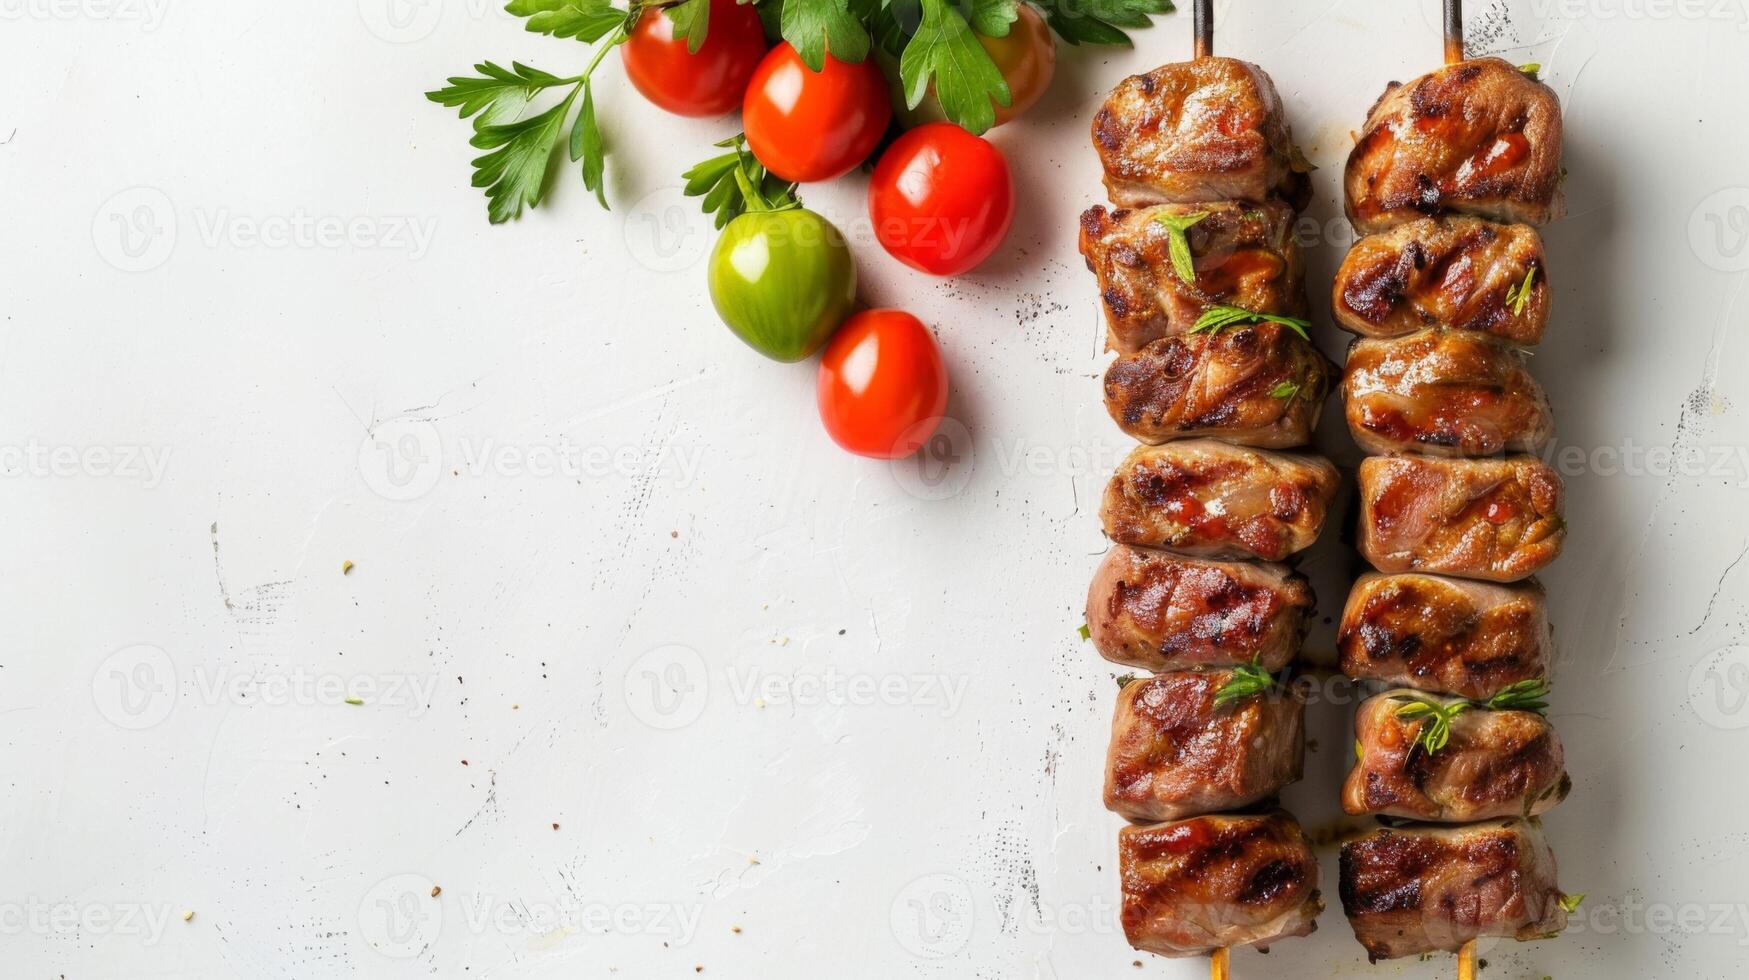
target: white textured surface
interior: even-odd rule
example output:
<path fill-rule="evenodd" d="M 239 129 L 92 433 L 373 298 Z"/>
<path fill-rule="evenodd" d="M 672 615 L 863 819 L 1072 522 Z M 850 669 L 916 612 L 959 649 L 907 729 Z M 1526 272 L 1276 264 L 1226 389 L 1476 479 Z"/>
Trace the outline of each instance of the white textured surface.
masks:
<path fill-rule="evenodd" d="M 1015 162 L 1024 205 L 1009 245 L 987 269 L 956 283 L 911 275 L 863 240 L 864 298 L 913 310 L 940 328 L 971 455 L 934 484 L 838 452 L 817 428 L 810 368 L 760 361 L 714 322 L 702 284 L 706 226 L 674 205 L 678 172 L 735 125 L 659 119 L 607 68 L 600 95 L 614 146 L 610 215 L 595 209 L 568 172 L 551 205 L 512 227 L 490 228 L 466 179 L 466 128 L 419 93 L 486 56 L 565 70 L 582 49 L 528 34 L 489 3 L 15 2 L 0 3 L 1 102 L 0 459 L 0 974 L 21 977 L 693 977 L 1196 977 L 1205 965 L 1135 957 L 1115 929 L 1114 830 L 1097 797 L 1114 673 L 1075 634 L 1100 539 L 1089 501 L 1125 445 L 1100 408 L 1093 289 L 1073 250 L 1073 217 L 1099 194 L 1084 128 L 1099 95 L 1122 76 L 1186 52 L 1189 16 L 1166 17 L 1131 54 L 1072 51 L 1041 108 L 995 137 Z M 1486 950 L 1492 978 L 1737 978 L 1749 971 L 1748 654 L 1749 548 L 1744 285 L 1749 263 L 1749 14 L 1738 1 L 1545 0 L 1472 11 L 1484 49 L 1542 64 L 1566 103 L 1572 216 L 1549 230 L 1556 320 L 1533 365 L 1557 406 L 1575 533 L 1549 584 L 1565 660 L 1554 700 L 1577 788 L 1549 823 L 1568 889 L 1591 894 L 1575 934 L 1558 943 Z M 1324 290 L 1342 250 L 1336 180 L 1351 131 L 1386 80 L 1425 71 L 1439 55 L 1432 1 L 1227 3 L 1218 46 L 1270 69 L 1318 171 L 1313 293 Z M 1327 910 L 1317 937 L 1235 957 L 1236 976 L 1450 976 L 1450 959 L 1367 968 L 1342 919 L 1326 850 Z M 1347 744 L 1345 707 L 1315 707 L 1313 769 L 1287 800 L 1312 825 L 1328 824 Z M 1708 453 L 1702 472 L 1604 472 L 1586 454 L 1628 447 Z M 163 469 L 35 458 L 29 449 L 143 448 Z M 1333 534 L 1315 558 L 1326 615 L 1338 611 L 1351 561 Z M 848 229 L 861 219 L 861 177 L 809 192 L 809 202 Z M 357 220 L 349 235 L 269 244 L 299 218 Z M 581 454 L 574 474 L 539 469 L 564 446 Z M 693 693 L 651 700 L 652 682 L 675 677 Z M 1326 419 L 1327 444 L 1348 464 L 1347 438 Z"/>

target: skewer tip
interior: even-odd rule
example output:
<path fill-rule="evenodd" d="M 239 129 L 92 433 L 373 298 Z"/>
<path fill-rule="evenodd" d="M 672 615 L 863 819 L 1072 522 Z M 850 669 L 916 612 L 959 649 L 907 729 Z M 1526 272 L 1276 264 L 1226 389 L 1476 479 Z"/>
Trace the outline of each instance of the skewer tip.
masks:
<path fill-rule="evenodd" d="M 1230 948 L 1221 948 L 1214 951 L 1211 957 L 1211 980 L 1229 980 Z"/>
<path fill-rule="evenodd" d="M 1444 0 L 1444 59 L 1446 64 L 1454 64 L 1465 60 L 1463 26 L 1462 0 Z"/>
<path fill-rule="evenodd" d="M 1470 940 L 1461 947 L 1458 956 L 1458 974 L 1459 980 L 1475 980 L 1477 963 L 1477 945 L 1475 940 Z"/>
<path fill-rule="evenodd" d="M 1213 0 L 1194 0 L 1193 9 L 1194 57 L 1199 61 L 1213 56 Z"/>

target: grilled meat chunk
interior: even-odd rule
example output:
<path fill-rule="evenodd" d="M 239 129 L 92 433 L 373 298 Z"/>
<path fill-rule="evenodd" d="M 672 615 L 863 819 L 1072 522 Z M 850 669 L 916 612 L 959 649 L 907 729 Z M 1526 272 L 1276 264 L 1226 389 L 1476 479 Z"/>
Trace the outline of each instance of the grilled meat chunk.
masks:
<path fill-rule="evenodd" d="M 1222 947 L 1267 946 L 1277 940 L 1311 934 L 1323 905 L 1318 889 L 1318 862 L 1297 821 L 1283 810 L 1260 815 L 1208 815 L 1176 822 L 1124 827 L 1119 834 L 1119 862 L 1123 896 L 1121 917 L 1125 933 L 1132 947 L 1170 957 L 1200 956 Z"/>
<path fill-rule="evenodd" d="M 1467 822 L 1501 817 L 1538 815 L 1563 802 L 1570 788 L 1561 741 L 1546 718 L 1533 711 L 1468 709 L 1451 718 L 1449 742 L 1433 753 L 1415 741 L 1429 718 L 1398 716 L 1414 699 L 1450 707 L 1458 701 L 1400 688 L 1365 700 L 1357 712 L 1355 726 L 1359 758 L 1348 777 L 1342 795 L 1344 811 L 1356 815 L 1370 814 L 1440 822 Z"/>
<path fill-rule="evenodd" d="M 1454 951 L 1473 938 L 1496 936 L 1528 940 L 1551 937 L 1565 929 L 1567 917 L 1556 881 L 1555 861 L 1537 820 L 1510 819 L 1456 827 L 1415 825 L 1379 830 L 1343 846 L 1340 861 L 1340 895 L 1354 933 L 1373 961 L 1444 951 Z"/>
<path fill-rule="evenodd" d="M 1292 236 L 1293 210 L 1276 200 L 1253 206 L 1229 202 L 1192 205 L 1163 205 L 1141 209 L 1110 211 L 1099 205 L 1081 215 L 1079 248 L 1097 278 L 1108 329 L 1108 347 L 1123 353 L 1134 352 L 1153 340 L 1188 331 L 1211 304 L 1230 304 L 1253 310 L 1304 317 L 1307 307 L 1303 281 L 1303 257 Z M 1169 253 L 1169 234 L 1163 218 L 1205 214 L 1185 232 L 1196 275 L 1192 283 L 1178 276 Z"/>
<path fill-rule="evenodd" d="M 1114 360 L 1103 379 L 1107 410 L 1123 431 L 1142 442 L 1157 445 L 1174 439 L 1210 436 L 1245 445 L 1267 448 L 1291 448 L 1308 442 L 1337 371 L 1327 358 L 1290 328 L 1268 323 L 1167 337 Z"/>
<path fill-rule="evenodd" d="M 1401 336 L 1431 327 L 1479 331 L 1525 346 L 1540 343 L 1548 317 L 1551 296 L 1541 236 L 1528 225 L 1500 225 L 1471 217 L 1422 218 L 1361 239 L 1348 252 L 1335 278 L 1332 309 L 1340 326 L 1354 333 L 1377 337 Z"/>
<path fill-rule="evenodd" d="M 1092 138 L 1105 169 L 1105 183 L 1112 202 L 1121 207 L 1232 200 L 1260 203 L 1275 193 L 1299 209 L 1309 195 L 1309 181 L 1295 170 L 1296 153 L 1274 84 L 1259 66 L 1231 58 L 1210 58 L 1171 64 L 1126 79 L 1113 90 L 1093 119 Z"/>
<path fill-rule="evenodd" d="M 1349 220 L 1364 235 L 1448 209 L 1508 223 L 1543 224 L 1561 216 L 1561 112 L 1554 91 L 1502 59 L 1482 58 L 1445 66 L 1405 84 L 1393 83 L 1374 105 L 1347 161 L 1345 184 Z"/>
<path fill-rule="evenodd" d="M 1347 422 L 1354 440 L 1365 452 L 1379 454 L 1403 451 L 1443 456 L 1489 456 L 1507 452 L 1537 452 L 1554 436 L 1553 416 L 1545 393 L 1526 368 L 1524 352 L 1495 338 L 1473 332 L 1434 329 L 1399 338 L 1362 338 L 1352 345 L 1343 376 L 1343 392 Z"/>
<path fill-rule="evenodd" d="M 1316 541 L 1340 479 L 1334 465 L 1321 457 L 1245 448 L 1206 438 L 1136 448 L 1119 466 L 1104 492 L 1100 513 L 1105 532 L 1112 540 L 1126 544 L 1160 547 L 1204 558 L 1282 560 Z"/>
<path fill-rule="evenodd" d="M 1500 582 L 1517 581 L 1533 574 L 1557 558 L 1564 541 L 1561 480 L 1551 468 L 1531 456 L 1478 460 L 1439 459 L 1422 456 L 1373 457 L 1363 459 L 1358 472 L 1360 504 L 1358 548 L 1373 566 L 1383 572 L 1432 572 Z"/>
<path fill-rule="evenodd" d="M 1271 672 L 1279 671 L 1297 652 L 1314 599 L 1308 580 L 1281 565 L 1200 561 L 1149 549 L 1114 544 L 1097 571 L 1090 588 L 1086 612 L 1090 640 L 1105 659 L 1155 672 L 1252 663 L 1254 659 Z"/>
<path fill-rule="evenodd" d="M 1238 809 L 1270 797 L 1302 776 L 1304 698 L 1294 691 L 1277 688 L 1217 706 L 1216 695 L 1236 675 L 1231 670 L 1166 673 L 1131 681 L 1120 691 L 1108 755 L 1104 796 L 1106 807 L 1131 820 L 1141 822 L 1172 820 L 1199 814 Z"/>
<path fill-rule="evenodd" d="M 1533 580 L 1508 586 L 1431 575 L 1366 573 L 1356 582 L 1349 596 L 1337 636 L 1342 671 L 1349 676 L 1483 701 L 1516 682 L 1547 678 L 1554 642 L 1542 587 Z"/>

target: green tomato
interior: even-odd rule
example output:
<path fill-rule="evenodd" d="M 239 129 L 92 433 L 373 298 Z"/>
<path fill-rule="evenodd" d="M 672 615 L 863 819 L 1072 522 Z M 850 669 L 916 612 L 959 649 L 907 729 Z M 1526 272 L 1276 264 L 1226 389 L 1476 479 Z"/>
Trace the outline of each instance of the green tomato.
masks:
<path fill-rule="evenodd" d="M 854 260 L 841 232 L 818 214 L 800 207 L 777 211 L 757 211 L 741 214 L 726 226 L 709 261 L 709 291 L 718 314 L 737 336 L 763 355 L 782 362 L 802 361 L 820 348 L 854 307 L 857 279 Z"/>

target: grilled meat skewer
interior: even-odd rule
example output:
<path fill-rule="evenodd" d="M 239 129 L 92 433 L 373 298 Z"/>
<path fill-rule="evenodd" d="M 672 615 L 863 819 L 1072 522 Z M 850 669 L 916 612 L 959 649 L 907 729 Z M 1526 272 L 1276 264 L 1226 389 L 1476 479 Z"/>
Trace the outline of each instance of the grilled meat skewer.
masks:
<path fill-rule="evenodd" d="M 1537 820 L 1509 819 L 1461 826 L 1415 825 L 1379 830 L 1343 846 L 1340 861 L 1341 902 L 1356 936 L 1374 961 L 1456 950 L 1475 938 L 1495 936 L 1529 940 L 1555 935 L 1565 929 L 1567 916 L 1556 880 L 1555 860 Z"/>
<path fill-rule="evenodd" d="M 1386 572 L 1428 572 L 1502 582 L 1518 581 L 1537 572 L 1558 557 L 1565 537 L 1561 480 L 1551 468 L 1530 456 L 1477 460 L 1439 459 L 1421 456 L 1374 457 L 1363 460 L 1359 468 L 1360 510 L 1358 535 L 1360 551 L 1376 569 Z"/>
<path fill-rule="evenodd" d="M 1303 696 L 1280 687 L 1218 705 L 1216 695 L 1235 675 L 1231 669 L 1167 673 L 1131 681 L 1120 691 L 1108 754 L 1104 797 L 1107 808 L 1133 821 L 1162 821 L 1245 807 L 1273 796 L 1303 775 Z"/>
<path fill-rule="evenodd" d="M 1550 88 L 1500 58 L 1480 58 L 1447 65 L 1402 85 L 1393 83 L 1372 108 L 1346 165 L 1345 185 L 1348 218 L 1365 235 L 1443 211 L 1464 213 L 1502 222 L 1541 225 L 1562 216 L 1561 173 L 1562 121 L 1558 100 Z"/>
<path fill-rule="evenodd" d="M 1296 168 L 1297 155 L 1274 83 L 1260 67 L 1237 59 L 1211 57 L 1161 67 L 1123 80 L 1111 93 L 1093 119 L 1092 136 L 1104 167 L 1108 197 L 1119 207 L 1232 200 L 1260 203 L 1278 195 L 1297 210 L 1306 204 L 1310 182 Z"/>
<path fill-rule="evenodd" d="M 1534 711 L 1469 709 L 1451 719 L 1449 742 L 1434 752 L 1418 741 L 1427 718 L 1401 718 L 1400 712 L 1412 698 L 1450 705 L 1452 700 L 1402 689 L 1371 697 L 1360 706 L 1355 722 L 1358 758 L 1343 788 L 1343 809 L 1353 815 L 1369 814 L 1438 822 L 1461 822 L 1513 816 L 1538 816 L 1564 800 L 1570 788 L 1560 739 L 1546 719 Z"/>
<path fill-rule="evenodd" d="M 1265 947 L 1280 939 L 1311 934 L 1323 905 L 1318 889 L 1318 862 L 1300 827 L 1291 815 L 1279 810 L 1260 815 L 1208 815 L 1175 822 L 1124 827 L 1119 833 L 1119 861 L 1122 884 L 1122 925 L 1133 947 L 1169 957 L 1203 956 L 1217 949 L 1245 946 Z"/>
<path fill-rule="evenodd" d="M 1342 380 L 1346 415 L 1351 434 L 1364 451 L 1379 454 L 1403 451 L 1441 456 L 1489 456 L 1507 452 L 1537 452 L 1554 437 L 1553 415 L 1543 390 L 1527 370 L 1523 352 L 1483 333 L 1434 329 L 1399 338 L 1360 339 L 1351 346 Z"/>
<path fill-rule="evenodd" d="M 1256 205 L 1228 202 L 1161 205 L 1130 210 L 1094 206 L 1081 215 L 1079 249 L 1099 283 L 1102 310 L 1108 324 L 1108 347 L 1129 354 L 1155 340 L 1189 331 L 1203 312 L 1214 304 L 1231 304 L 1251 310 L 1305 317 L 1304 258 L 1293 237 L 1294 212 L 1283 202 L 1272 200 Z M 1194 281 L 1185 282 L 1175 269 L 1169 251 L 1170 234 L 1163 219 L 1204 215 L 1184 232 L 1193 259 Z"/>
<path fill-rule="evenodd" d="M 1547 678 L 1554 649 L 1543 588 L 1533 580 L 1506 585 L 1412 573 L 1390 575 L 1370 572 L 1360 577 L 1350 592 L 1337 634 L 1341 668 L 1347 676 L 1484 701 L 1514 683 Z"/>
<path fill-rule="evenodd" d="M 1257 663 L 1275 673 L 1292 660 L 1305 634 L 1305 619 L 1315 602 L 1307 579 L 1282 565 L 1204 561 L 1126 545 L 1113 545 L 1090 586 L 1086 612 L 1089 638 L 1105 659 L 1156 672 Z"/>
<path fill-rule="evenodd" d="M 1277 562 L 1311 545 L 1318 536 L 1340 479 L 1334 466 L 1321 457 L 1238 447 L 1207 438 L 1136 448 L 1122 462 L 1105 489 L 1100 510 L 1103 529 L 1112 540 L 1126 544 L 1165 548 L 1192 556 L 1216 559 L 1260 559 Z"/>
<path fill-rule="evenodd" d="M 1347 254 L 1334 280 L 1333 309 L 1338 325 L 1351 332 L 1372 337 L 1401 336 L 1432 327 L 1479 331 L 1528 347 L 1540 342 L 1548 319 L 1550 290 L 1542 241 L 1535 229 L 1525 225 L 1501 225 L 1470 217 L 1421 218 L 1360 239 Z"/>
<path fill-rule="evenodd" d="M 1108 412 L 1124 431 L 1142 443 L 1157 444 L 1177 439 L 1212 436 L 1243 445 L 1265 448 L 1290 448 L 1308 443 L 1336 374 L 1335 366 L 1290 328 L 1272 322 L 1169 337 L 1152 342 L 1136 353 L 1119 356 L 1108 368 L 1103 382 Z"/>

